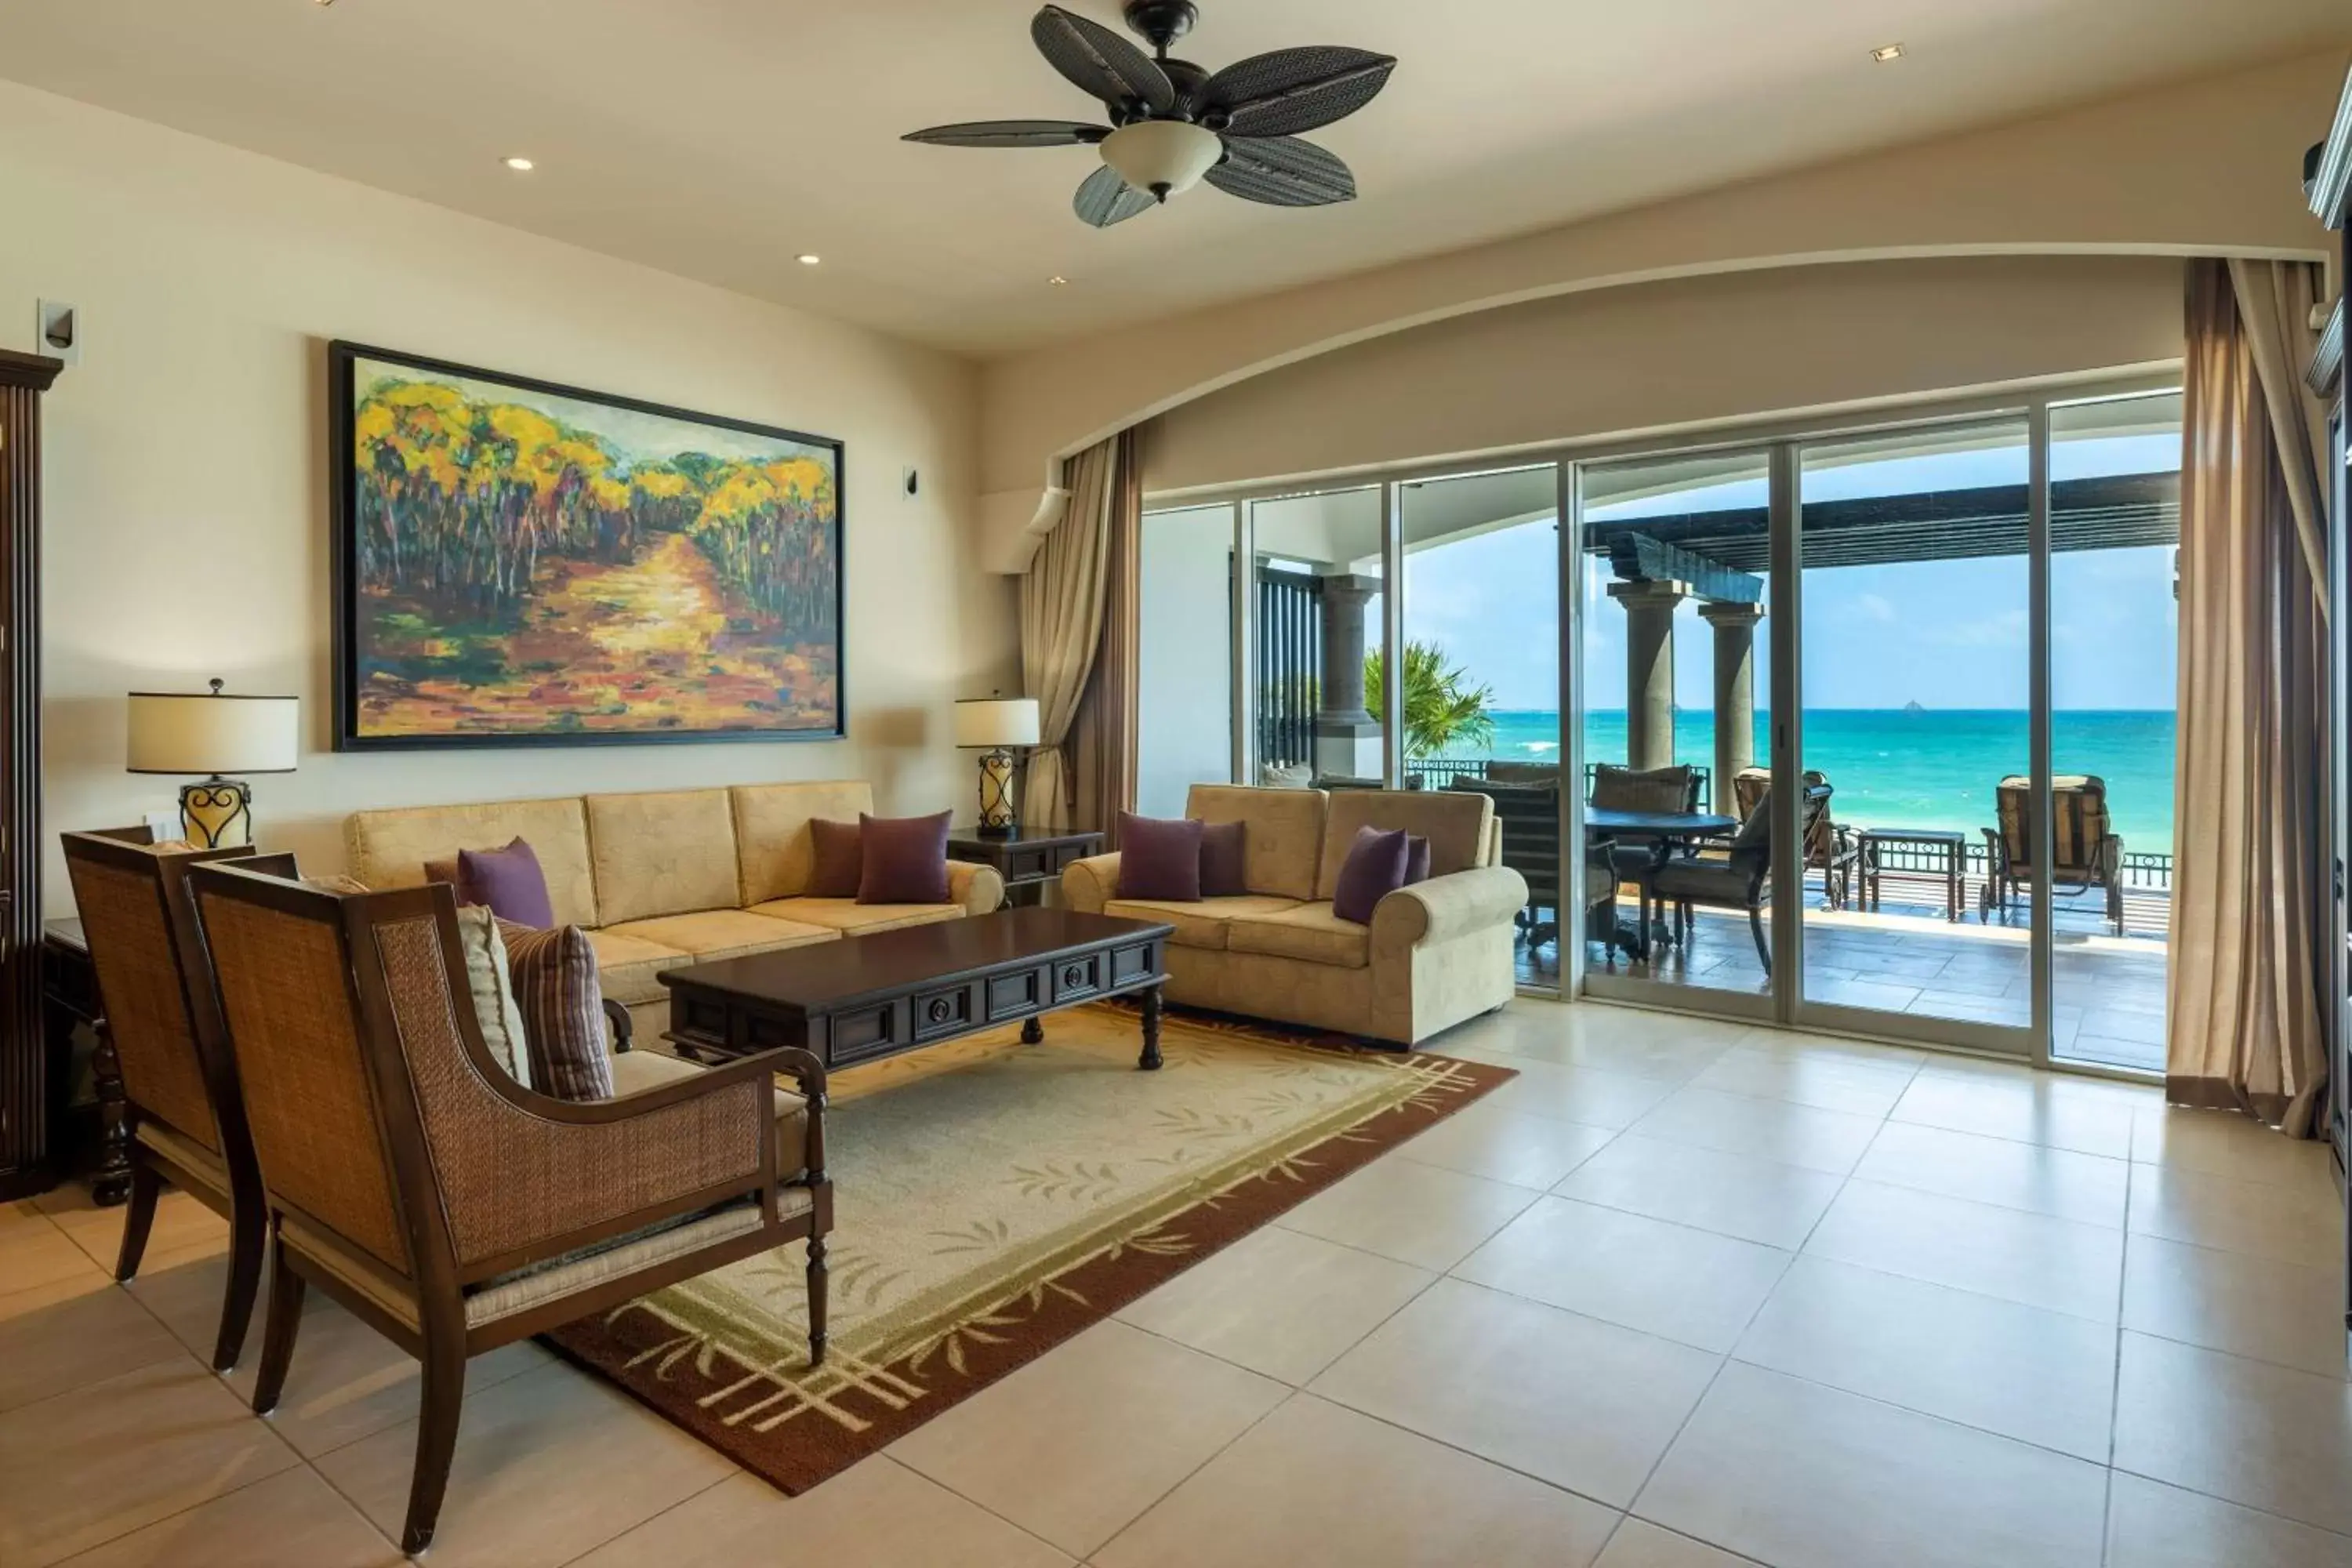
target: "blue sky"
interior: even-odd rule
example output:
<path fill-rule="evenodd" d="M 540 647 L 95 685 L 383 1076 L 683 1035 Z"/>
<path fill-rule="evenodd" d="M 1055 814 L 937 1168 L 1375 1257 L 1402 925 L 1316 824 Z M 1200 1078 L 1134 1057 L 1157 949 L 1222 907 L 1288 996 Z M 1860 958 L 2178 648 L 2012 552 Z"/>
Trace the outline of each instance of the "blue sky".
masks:
<path fill-rule="evenodd" d="M 1811 570 L 1803 583 L 1808 708 L 2023 708 L 2027 702 L 2026 561 L 2013 556 Z M 1501 709 L 1550 709 L 1558 706 L 1555 527 L 1550 518 L 1408 556 L 1404 622 L 1409 638 L 1439 641 L 1452 659 L 1491 686 Z M 2060 709 L 2171 709 L 2175 700 L 2173 549 L 2162 546 L 2059 554 L 2053 566 L 2053 700 Z M 1806 476 L 1810 499 L 1836 499 L 2024 481 L 2021 447 L 1822 468 Z M 1622 707 L 1625 678 L 1623 614 L 1605 597 L 1606 566 L 1589 574 L 1584 658 L 1588 704 L 1599 710 Z M 2053 479 L 2168 470 L 2179 465 L 2176 436 L 2059 441 L 2053 454 Z M 1687 602 L 1677 613 L 1677 705 L 1705 709 L 1711 700 L 1711 632 Z M 1611 518 L 1766 503 L 1765 483 L 1759 479 L 1597 510 Z M 1769 668 L 1759 632 L 1759 704 L 1766 693 Z"/>

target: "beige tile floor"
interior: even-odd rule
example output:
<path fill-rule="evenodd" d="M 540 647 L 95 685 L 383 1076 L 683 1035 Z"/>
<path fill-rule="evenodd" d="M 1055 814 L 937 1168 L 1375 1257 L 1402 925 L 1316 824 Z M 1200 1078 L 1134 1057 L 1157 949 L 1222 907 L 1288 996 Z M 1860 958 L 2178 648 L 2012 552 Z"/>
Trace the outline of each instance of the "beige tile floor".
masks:
<path fill-rule="evenodd" d="M 478 1363 L 435 1563 L 969 1568 L 1460 1564 L 1567 1568 L 2352 1568 L 2352 1390 L 2342 1352 L 2343 1222 L 2325 1152 L 2220 1115 L 2168 1111 L 2147 1089 L 1621 1008 L 1520 1002 L 1442 1042 L 1522 1074 L 1476 1106 L 802 1499 L 786 1499 L 588 1376 L 528 1345 Z M 250 1370 L 216 1379 L 201 1363 L 221 1272 L 219 1224 L 174 1195 L 147 1274 L 125 1291 L 105 1275 L 120 1219 L 69 1194 L 0 1211 L 0 1563 L 361 1568 L 388 1563 L 415 1433 L 415 1377 L 403 1359 L 330 1305 L 313 1305 L 281 1414 L 265 1424 L 245 1412 Z"/>

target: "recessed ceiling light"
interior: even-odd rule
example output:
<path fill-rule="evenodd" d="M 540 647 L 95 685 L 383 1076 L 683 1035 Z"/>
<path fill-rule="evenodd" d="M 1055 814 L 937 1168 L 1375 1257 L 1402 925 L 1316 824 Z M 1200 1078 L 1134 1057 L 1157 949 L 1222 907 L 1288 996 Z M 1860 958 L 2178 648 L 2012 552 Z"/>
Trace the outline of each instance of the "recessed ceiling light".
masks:
<path fill-rule="evenodd" d="M 531 172 L 535 167 L 534 161 L 530 158 L 521 156 L 509 156 L 503 160 L 504 165 L 510 170 L 516 172 Z"/>
<path fill-rule="evenodd" d="M 1871 52 L 1872 58 L 1878 63 L 1887 63 L 1901 58 L 1905 52 L 1903 45 L 1898 42 L 1874 48 Z"/>
<path fill-rule="evenodd" d="M 797 256 L 796 259 L 802 266 L 814 267 L 819 265 L 821 261 L 821 257 L 813 253 L 803 253 Z"/>
<path fill-rule="evenodd" d="M 1055 287 L 1066 286 L 1068 280 L 1065 276 L 1055 275 L 1049 278 L 1048 281 L 1049 285 Z"/>

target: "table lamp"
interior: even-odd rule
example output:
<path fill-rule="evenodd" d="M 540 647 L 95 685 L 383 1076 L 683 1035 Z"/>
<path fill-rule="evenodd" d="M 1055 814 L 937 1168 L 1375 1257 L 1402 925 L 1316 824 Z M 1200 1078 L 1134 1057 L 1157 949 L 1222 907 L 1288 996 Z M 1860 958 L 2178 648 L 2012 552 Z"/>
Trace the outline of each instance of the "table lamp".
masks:
<path fill-rule="evenodd" d="M 955 744 L 961 749 L 981 749 L 979 833 L 991 836 L 1008 836 L 1014 831 L 1017 819 L 1012 747 L 1033 747 L 1040 742 L 1039 710 L 1036 700 L 992 698 L 981 700 L 959 700 L 955 705 Z"/>
<path fill-rule="evenodd" d="M 208 776 L 180 790 L 182 827 L 189 841 L 204 848 L 251 843 L 250 787 L 241 779 L 224 774 L 292 772 L 297 767 L 299 742 L 298 697 L 226 695 L 221 679 L 212 679 L 209 694 L 130 692 L 126 772 Z"/>

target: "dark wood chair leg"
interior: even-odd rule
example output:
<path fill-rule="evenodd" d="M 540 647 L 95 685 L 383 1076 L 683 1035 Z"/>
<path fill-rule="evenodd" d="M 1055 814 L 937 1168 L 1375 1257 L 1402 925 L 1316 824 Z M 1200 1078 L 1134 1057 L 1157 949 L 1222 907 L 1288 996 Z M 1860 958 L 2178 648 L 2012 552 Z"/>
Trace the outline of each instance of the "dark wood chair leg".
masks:
<path fill-rule="evenodd" d="M 244 1345 L 259 1286 L 266 1248 L 267 1230 L 260 1217 L 240 1207 L 232 1218 L 229 1270 L 212 1364 L 214 1371 L 225 1373 L 234 1369 Z"/>
<path fill-rule="evenodd" d="M 823 1235 L 815 1235 L 809 1240 L 806 1273 L 810 1331 L 809 1336 L 811 1366 L 823 1365 L 827 1340 L 829 1282 L 826 1243 Z"/>
<path fill-rule="evenodd" d="M 428 1330 L 424 1358 L 421 1417 L 409 1502 L 401 1542 L 402 1551 L 414 1557 L 430 1547 L 446 1492 L 457 1435 L 464 1388 L 466 1358 L 462 1335 L 436 1335 Z"/>
<path fill-rule="evenodd" d="M 1763 905 L 1754 905 L 1749 908 L 1751 931 L 1765 974 L 1769 977 L 1771 970 L 1771 956 L 1765 933 L 1763 922 Z"/>
<path fill-rule="evenodd" d="M 251 1406 L 258 1415 L 269 1415 L 279 1400 L 298 1336 L 308 1283 L 290 1266 L 282 1244 L 274 1248 L 269 1306 L 266 1316 L 263 1350 Z"/>
<path fill-rule="evenodd" d="M 146 1160 L 133 1155 L 131 1165 L 129 1199 L 114 1278 L 120 1282 L 128 1282 L 135 1278 L 148 1241 L 161 1191 L 162 1180 L 155 1167 Z"/>

